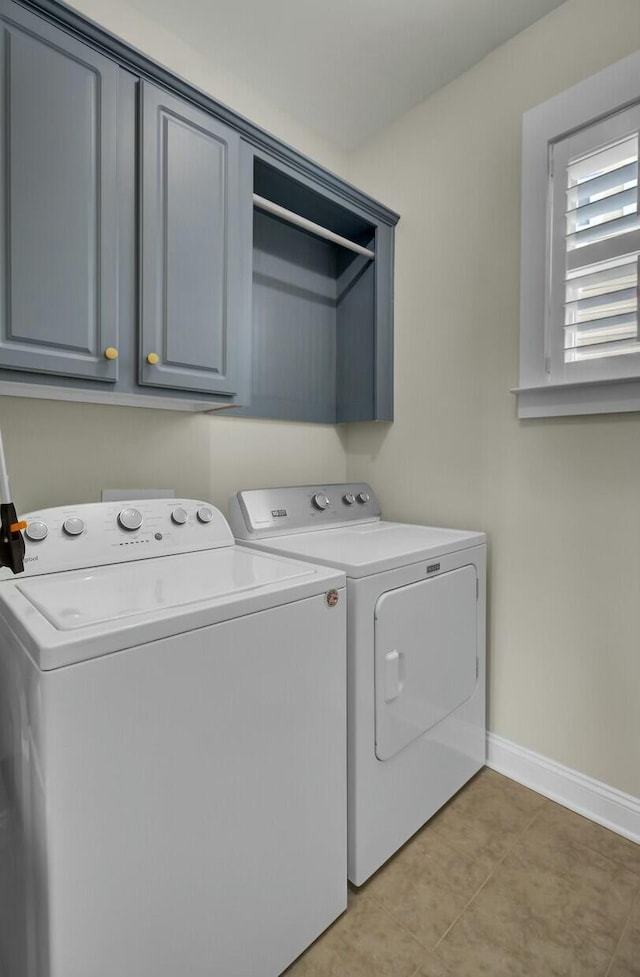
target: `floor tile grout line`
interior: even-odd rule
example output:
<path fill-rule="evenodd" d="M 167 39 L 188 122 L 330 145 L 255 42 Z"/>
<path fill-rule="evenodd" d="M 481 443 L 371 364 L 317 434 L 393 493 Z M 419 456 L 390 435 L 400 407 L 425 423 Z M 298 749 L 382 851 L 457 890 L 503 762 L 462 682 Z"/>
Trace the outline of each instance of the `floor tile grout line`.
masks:
<path fill-rule="evenodd" d="M 379 909 L 389 917 L 393 921 L 394 925 L 398 926 L 423 950 L 427 952 L 433 952 L 434 946 L 429 946 L 418 936 L 410 929 L 399 915 L 397 917 L 394 913 L 381 903 L 377 903 Z M 419 970 L 421 965 L 419 965 L 417 970 Z M 410 976 L 415 977 L 415 974 Z"/>
<path fill-rule="evenodd" d="M 409 929 L 400 914 L 396 915 L 393 910 L 389 909 L 384 903 L 372 895 L 369 897 L 376 905 L 383 912 L 397 925 L 413 939 L 421 948 L 427 952 L 432 953 L 462 914 L 470 903 L 489 880 L 493 872 L 493 868 L 491 868 L 486 877 L 465 905 L 461 911 L 447 928 L 444 934 L 432 945 L 427 945 L 422 939 Z M 459 854 L 467 854 L 457 850 Z M 410 976 L 415 977 L 415 974 Z"/>
<path fill-rule="evenodd" d="M 553 805 L 554 808 L 558 807 L 569 814 L 582 819 L 592 825 L 602 829 L 617 837 L 634 845 L 640 849 L 640 845 L 621 835 L 611 829 L 592 820 L 585 815 L 554 800 L 543 795 L 540 795 Z M 608 861 L 621 867 L 640 878 L 640 869 L 628 868 L 626 863 L 621 859 L 605 853 L 590 843 L 583 841 L 576 841 L 575 844 L 597 854 Z"/>
<path fill-rule="evenodd" d="M 410 930 L 400 915 L 396 916 L 392 910 L 391 910 L 373 895 L 367 896 L 377 908 L 380 911 L 392 920 L 394 924 L 400 927 L 413 941 L 419 945 L 420 949 L 429 952 L 433 949 L 425 944 L 417 935 Z M 416 977 L 414 972 L 410 977 Z M 417 965 L 419 971 L 421 965 Z"/>
<path fill-rule="evenodd" d="M 629 912 L 626 917 L 609 964 L 603 977 L 608 977 L 626 929 L 635 907 L 636 902 L 640 902 L 640 889 L 633 898 Z M 519 842 L 538 819 L 544 816 L 543 804 L 508 850 L 496 864 L 492 870 L 492 876 L 495 869 L 501 865 L 510 853 L 514 851 Z M 575 844 L 579 847 L 598 855 L 611 865 L 617 868 L 624 868 L 629 874 L 636 875 L 638 874 L 627 868 L 624 864 L 604 854 L 591 846 L 577 840 Z M 468 908 L 468 903 L 463 912 Z"/>
<path fill-rule="evenodd" d="M 580 840 L 576 840 L 572 843 L 577 847 L 597 855 L 615 867 L 624 869 L 628 874 L 635 876 L 638 880 L 638 884 L 640 888 L 640 871 L 630 868 L 621 860 L 603 852 L 594 846 L 586 842 Z M 576 816 L 583 817 L 581 814 Z M 570 812 L 575 814 L 578 812 Z"/>
<path fill-rule="evenodd" d="M 496 859 L 490 870 L 490 875 L 496 866 L 502 862 L 513 850 L 525 834 L 541 814 L 540 804 L 538 808 L 520 831 L 515 834 L 511 844 L 500 857 Z M 446 838 L 445 842 L 459 854 L 469 857 L 469 852 L 463 848 L 458 846 L 455 839 Z"/>
<path fill-rule="evenodd" d="M 637 877 L 640 885 L 640 872 L 634 869 L 628 868 L 626 864 L 621 860 L 604 853 L 590 844 L 578 841 L 575 844 L 588 850 L 598 855 L 613 864 L 624 869 L 631 874 Z"/>
<path fill-rule="evenodd" d="M 583 841 L 575 840 L 574 845 L 597 855 L 612 865 L 623 869 L 630 874 L 636 876 L 640 881 L 640 872 L 630 868 L 621 860 L 604 853 L 595 847 Z M 515 839 L 512 845 L 496 863 L 496 865 L 501 863 L 514 850 L 525 834 L 541 816 L 544 816 L 544 811 L 539 809 L 522 831 Z M 557 806 L 557 801 L 550 802 Z"/>
<path fill-rule="evenodd" d="M 525 835 L 538 819 L 542 813 L 539 809 L 530 819 L 519 833 L 514 837 L 512 842 L 502 855 L 496 862 L 494 868 L 501 864 L 515 849 Z"/>
<path fill-rule="evenodd" d="M 478 896 L 492 878 L 497 868 L 499 868 L 510 853 L 511 853 L 527 831 L 533 824 L 539 816 L 539 812 L 536 812 L 523 829 L 516 837 L 513 843 L 492 866 L 485 880 L 471 897 L 434 946 L 431 952 L 435 952 L 439 946 L 467 910 L 471 904 Z"/>
<path fill-rule="evenodd" d="M 610 972 L 619 950 L 624 936 L 626 932 L 627 928 L 630 924 L 636 905 L 640 905 L 640 892 L 638 892 L 632 901 L 631 906 L 624 923 L 622 927 L 606 972 L 605 973 L 604 977 L 609 977 Z"/>
<path fill-rule="evenodd" d="M 455 918 L 431 950 L 431 952 L 435 952 L 439 946 L 463 915 L 474 900 L 487 884 L 493 876 L 493 869 L 479 888 L 468 901 L 460 912 Z"/>
<path fill-rule="evenodd" d="M 505 851 L 491 866 L 485 879 L 465 904 L 461 911 L 454 919 L 433 946 L 428 946 L 406 926 L 400 917 L 396 915 L 373 896 L 370 896 L 384 912 L 428 952 L 433 953 L 458 921 L 474 900 L 491 879 L 495 871 L 513 850 L 525 834 L 538 818 L 542 812 L 543 802 L 541 801 L 533 815 L 520 831 L 515 836 L 512 843 Z M 456 850 L 459 854 L 467 856 L 469 854 L 456 846 L 455 841 L 447 839 L 447 844 Z"/>
<path fill-rule="evenodd" d="M 393 920 L 394 924 L 398 925 L 420 945 L 420 947 L 430 953 L 432 953 L 466 908 L 473 899 L 489 880 L 493 871 L 493 866 L 483 881 L 478 887 L 465 905 L 462 911 L 458 914 L 442 936 L 432 945 L 428 945 L 406 925 L 400 914 L 396 915 L 394 911 L 390 909 L 381 901 L 372 895 L 369 897 L 377 906 L 381 910 Z M 466 855 L 468 854 L 456 848 L 457 853 Z"/>

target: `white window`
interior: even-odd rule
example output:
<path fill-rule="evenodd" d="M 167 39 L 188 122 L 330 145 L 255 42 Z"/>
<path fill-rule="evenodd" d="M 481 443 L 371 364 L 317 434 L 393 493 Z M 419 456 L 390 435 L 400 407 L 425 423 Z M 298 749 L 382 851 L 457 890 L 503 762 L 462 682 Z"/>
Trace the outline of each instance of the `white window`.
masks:
<path fill-rule="evenodd" d="M 517 389 L 519 417 L 640 410 L 640 342 L 638 315 L 640 216 L 638 209 L 638 157 L 640 122 L 640 54 L 631 56 L 524 115 L 523 174 L 520 385 Z"/>

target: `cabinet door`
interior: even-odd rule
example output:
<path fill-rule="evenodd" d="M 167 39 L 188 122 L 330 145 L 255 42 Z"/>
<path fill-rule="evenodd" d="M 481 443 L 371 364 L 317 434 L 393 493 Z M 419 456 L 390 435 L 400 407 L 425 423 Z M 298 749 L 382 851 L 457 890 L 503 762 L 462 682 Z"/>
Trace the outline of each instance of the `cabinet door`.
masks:
<path fill-rule="evenodd" d="M 141 356 L 140 383 L 234 396 L 242 393 L 244 367 L 250 360 L 248 315 L 243 315 L 241 224 L 239 220 L 239 135 L 196 107 L 148 83 L 142 83 L 142 159 Z"/>
<path fill-rule="evenodd" d="M 83 44 L 15 4 L 0 0 L 0 73 L 4 89 L 0 109 L 0 367 L 112 381 L 117 380 L 117 360 L 105 358 L 105 349 L 117 347 L 116 128 L 116 66 Z"/>

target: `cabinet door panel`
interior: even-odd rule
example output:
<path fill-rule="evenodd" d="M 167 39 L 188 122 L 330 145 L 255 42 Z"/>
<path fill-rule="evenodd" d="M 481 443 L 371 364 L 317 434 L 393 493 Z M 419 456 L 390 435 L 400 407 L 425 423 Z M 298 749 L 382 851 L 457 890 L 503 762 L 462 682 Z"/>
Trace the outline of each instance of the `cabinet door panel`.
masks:
<path fill-rule="evenodd" d="M 0 310 L 0 366 L 111 381 L 117 380 L 117 361 L 104 359 L 104 349 L 117 344 L 117 247 L 115 213 L 117 88 L 115 65 L 62 32 L 11 3 L 1 3 L 0 70 L 5 83 L 5 96 L 0 110 L 1 202 L 1 282 L 4 301 Z"/>
<path fill-rule="evenodd" d="M 142 383 L 232 395 L 238 392 L 237 354 L 250 355 L 248 350 L 239 350 L 234 326 L 240 285 L 238 268 L 233 264 L 241 258 L 235 217 L 238 195 L 239 139 L 236 133 L 198 109 L 145 82 L 142 94 L 142 348 L 140 379 Z M 148 353 L 157 353 L 158 364 L 147 363 Z"/>

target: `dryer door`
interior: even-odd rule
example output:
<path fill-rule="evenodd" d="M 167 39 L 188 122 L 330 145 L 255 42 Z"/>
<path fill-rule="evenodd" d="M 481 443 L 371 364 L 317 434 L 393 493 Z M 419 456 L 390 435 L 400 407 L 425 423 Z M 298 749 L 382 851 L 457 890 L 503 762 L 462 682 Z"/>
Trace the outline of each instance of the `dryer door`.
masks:
<path fill-rule="evenodd" d="M 375 606 L 375 664 L 376 756 L 381 760 L 388 759 L 443 719 L 472 695 L 477 681 L 477 607 L 475 567 L 470 565 L 381 594 Z"/>

